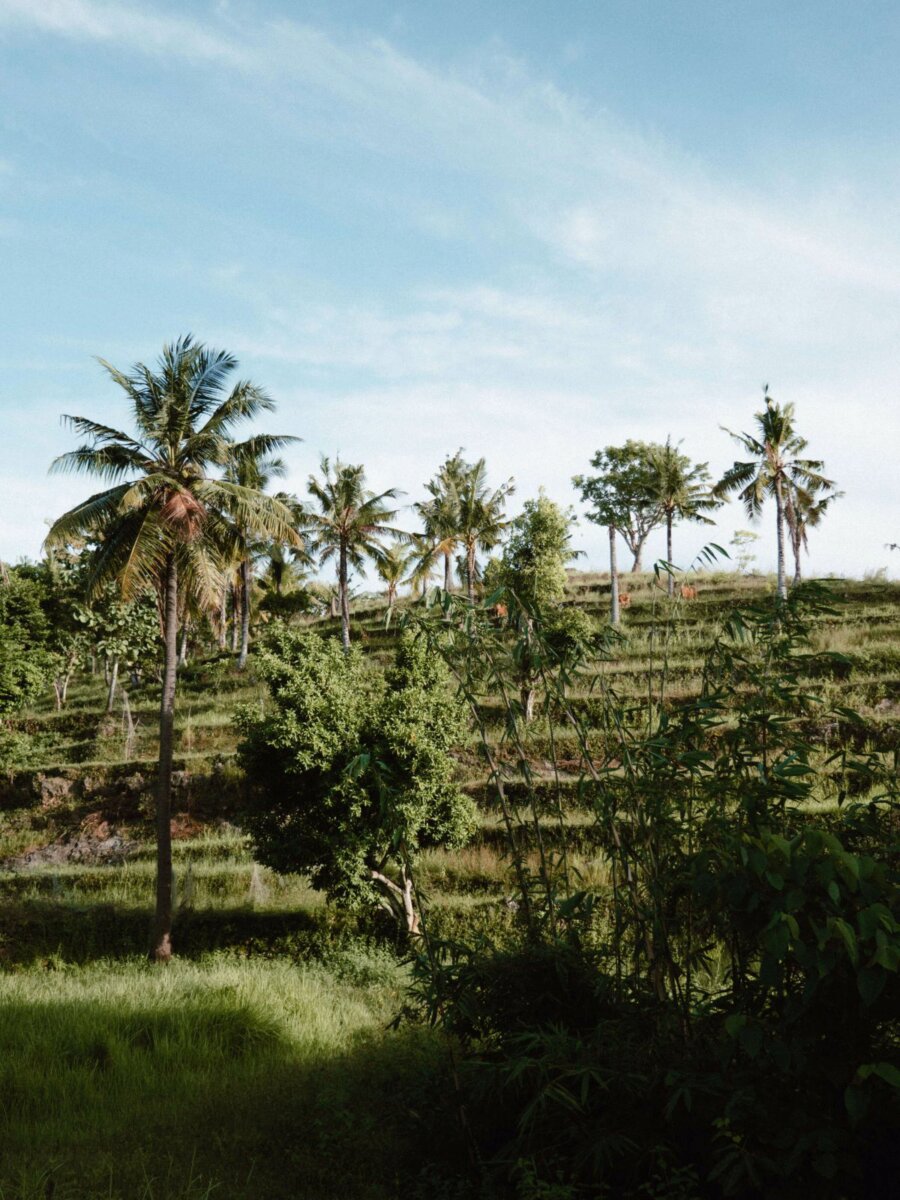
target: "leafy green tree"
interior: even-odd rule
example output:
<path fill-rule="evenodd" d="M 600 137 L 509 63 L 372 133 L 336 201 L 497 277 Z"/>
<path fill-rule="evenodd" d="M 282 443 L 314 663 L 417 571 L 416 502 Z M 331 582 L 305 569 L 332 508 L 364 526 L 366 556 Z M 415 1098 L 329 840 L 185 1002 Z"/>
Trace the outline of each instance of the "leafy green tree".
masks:
<path fill-rule="evenodd" d="M 322 563 L 336 559 L 342 629 L 342 643 L 346 651 L 350 645 L 349 576 L 350 568 L 363 569 L 367 558 L 379 562 L 384 554 L 383 540 L 387 537 L 405 538 L 405 534 L 390 524 L 397 512 L 388 504 L 399 495 L 393 488 L 376 495 L 366 487 L 364 467 L 330 460 L 323 456 L 321 460 L 322 479 L 310 475 L 308 486 L 309 494 L 318 505 L 318 511 L 307 509 L 304 514 L 304 533 L 308 536 L 311 552 L 318 554 Z"/>
<path fill-rule="evenodd" d="M 658 476 L 653 461 L 654 448 L 649 444 L 629 439 L 621 446 L 609 446 L 597 452 L 591 460 L 591 465 L 597 472 L 596 476 L 574 476 L 573 483 L 580 491 L 584 502 L 592 506 L 588 518 L 620 533 L 633 556 L 632 573 L 641 571 L 643 549 L 650 532 L 662 523 L 664 516 L 663 507 L 658 494 Z"/>
<path fill-rule="evenodd" d="M 521 514 L 512 522 L 510 535 L 500 560 L 503 580 L 529 606 L 543 613 L 562 603 L 565 597 L 566 565 L 576 554 L 571 547 L 574 513 L 564 511 L 542 491 L 536 499 L 526 501 Z"/>
<path fill-rule="evenodd" d="M 464 553 L 465 573 L 469 602 L 474 604 L 477 573 L 476 555 L 479 549 L 489 550 L 498 545 L 509 523 L 505 518 L 505 504 L 516 488 L 512 478 L 492 491 L 488 484 L 485 458 L 481 458 L 473 464 L 465 463 L 460 459 L 454 470 L 458 475 L 456 486 L 458 503 L 457 520 L 458 542 Z"/>
<path fill-rule="evenodd" d="M 171 843 L 171 791 L 180 589 L 209 611 L 218 603 L 222 581 L 222 551 L 231 523 L 236 517 L 245 529 L 265 538 L 296 542 L 291 513 L 281 503 L 251 487 L 215 476 L 228 464 L 234 426 L 274 407 L 270 398 L 254 384 L 241 380 L 228 392 L 226 382 L 238 363 L 230 354 L 197 344 L 189 335 L 165 346 L 155 370 L 138 363 L 127 374 L 100 360 L 104 368 L 129 399 L 135 430 L 133 435 L 79 416 L 65 417 L 69 425 L 86 441 L 54 462 L 53 469 L 94 475 L 110 485 L 56 520 L 47 536 L 47 547 L 64 546 L 77 537 L 97 541 L 98 549 L 91 557 L 88 591 L 95 596 L 109 581 L 117 581 L 124 599 L 156 594 L 163 627 L 164 661 L 161 703 L 157 805 L 156 905 L 151 958 L 164 963 L 171 957 L 173 886 Z"/>
<path fill-rule="evenodd" d="M 75 619 L 83 629 L 92 651 L 106 659 L 108 684 L 106 710 L 108 714 L 113 711 L 121 667 L 134 671 L 156 655 L 159 642 L 159 616 L 154 598 L 146 593 L 124 601 L 116 584 L 111 581 L 95 593 L 89 603 L 75 601 L 73 608 Z"/>
<path fill-rule="evenodd" d="M 605 527 L 609 538 L 610 578 L 611 583 L 610 620 L 615 627 L 620 621 L 619 591 L 620 591 L 616 536 L 620 532 L 634 555 L 633 571 L 639 570 L 643 544 L 652 528 L 660 522 L 659 504 L 651 499 L 652 475 L 644 444 L 630 441 L 621 447 L 607 447 L 593 456 L 590 463 L 600 474 L 593 476 L 573 476 L 573 485 L 580 491 L 583 502 L 589 505 L 588 519 Z"/>
<path fill-rule="evenodd" d="M 545 640 L 550 645 L 563 632 L 562 603 L 565 597 L 566 565 L 576 554 L 571 547 L 573 514 L 562 509 L 541 491 L 537 499 L 526 501 L 521 514 L 512 522 L 511 533 L 501 557 L 488 577 L 510 590 L 522 607 L 522 620 L 530 628 L 535 619 L 540 619 Z M 534 655 L 529 651 L 530 639 L 526 637 L 519 659 L 520 688 L 522 708 L 526 723 L 533 719 L 537 666 Z"/>
<path fill-rule="evenodd" d="M 809 443 L 795 431 L 793 404 L 779 405 L 769 394 L 767 386 L 764 390 L 765 409 L 755 414 L 756 433 L 735 433 L 725 430 L 752 457 L 748 460 L 737 461 L 728 469 L 714 489 L 716 496 L 723 498 L 736 493 L 749 517 L 754 520 L 759 518 L 766 496 L 774 497 L 776 510 L 777 564 L 777 592 L 784 599 L 787 594 L 785 563 L 785 518 L 787 505 L 791 496 L 798 497 L 801 493 L 812 499 L 821 493 L 832 490 L 834 484 L 822 474 L 823 462 L 800 457 Z"/>
<path fill-rule="evenodd" d="M 695 464 L 667 439 L 665 445 L 651 444 L 648 448 L 650 468 L 650 496 L 660 507 L 666 527 L 667 562 L 671 568 L 673 561 L 673 526 L 677 520 L 715 524 L 705 513 L 722 506 L 723 501 L 712 494 L 707 462 Z M 667 575 L 667 589 L 670 597 L 674 590 L 674 574 L 670 568 Z"/>
<path fill-rule="evenodd" d="M 462 706 L 450 690 L 447 670 L 438 656 L 428 654 L 425 644 L 407 635 L 399 643 L 395 665 L 384 678 L 371 670 L 357 647 L 341 648 L 337 642 L 283 628 L 273 630 L 259 659 L 259 669 L 269 688 L 272 704 L 264 714 L 245 709 L 238 718 L 244 736 L 238 752 L 249 783 L 245 823 L 259 861 L 281 872 L 304 872 L 329 898 L 350 908 L 376 904 L 399 919 L 410 935 L 418 933 L 419 917 L 411 870 L 420 851 L 427 846 L 463 844 L 476 826 L 473 803 L 457 788 L 452 750 L 466 736 Z"/>
<path fill-rule="evenodd" d="M 0 719 L 34 702 L 50 686 L 55 664 L 52 642 L 52 630 L 43 607 L 45 592 L 39 581 L 15 568 L 8 570 L 5 581 L 0 581 Z"/>

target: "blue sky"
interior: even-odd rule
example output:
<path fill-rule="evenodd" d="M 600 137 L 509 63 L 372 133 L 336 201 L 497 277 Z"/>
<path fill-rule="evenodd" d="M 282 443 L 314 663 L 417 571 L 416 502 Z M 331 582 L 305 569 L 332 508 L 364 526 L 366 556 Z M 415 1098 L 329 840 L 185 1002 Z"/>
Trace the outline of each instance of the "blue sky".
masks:
<path fill-rule="evenodd" d="M 777 399 L 796 403 L 799 427 L 846 495 L 811 541 L 810 570 L 854 574 L 900 563 L 883 545 L 900 539 L 897 475 L 900 444 L 900 12 L 895 4 L 566 0 L 505 3 L 105 3 L 100 0 L 0 0 L 0 253 L 3 257 L 0 398 L 0 557 L 37 554 L 47 521 L 86 492 L 86 481 L 47 476 L 50 459 L 72 444 L 58 417 L 67 411 L 121 424 L 123 405 L 92 356 L 126 367 L 186 330 L 238 354 L 244 374 L 265 385 L 280 403 L 268 427 L 305 438 L 289 455 L 289 486 L 300 492 L 321 451 L 366 463 L 373 487 L 401 486 L 411 502 L 446 453 L 486 456 L 495 482 L 515 475 L 519 502 L 544 485 L 556 500 L 575 502 L 570 481 L 598 447 L 630 437 L 683 439 L 683 449 L 718 473 L 735 457 L 723 426 L 749 430 L 766 381 Z M 717 531 L 683 529 L 675 555 L 685 564 L 709 536 L 724 543 L 748 520 L 735 506 L 721 512 Z M 584 521 L 577 536 L 588 565 L 603 566 L 604 538 Z M 762 522 L 760 564 L 773 562 L 772 520 Z"/>

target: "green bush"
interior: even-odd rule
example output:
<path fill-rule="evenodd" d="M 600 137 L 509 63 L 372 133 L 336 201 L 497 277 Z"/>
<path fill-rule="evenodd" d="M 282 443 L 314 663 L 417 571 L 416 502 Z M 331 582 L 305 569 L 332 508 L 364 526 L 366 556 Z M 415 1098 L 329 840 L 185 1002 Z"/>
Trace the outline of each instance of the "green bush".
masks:
<path fill-rule="evenodd" d="M 337 642 L 280 628 L 273 632 L 259 660 L 259 671 L 268 684 L 275 710 L 265 713 L 244 709 L 239 719 L 244 738 L 238 753 L 249 782 L 244 821 L 259 861 L 277 870 L 303 872 L 332 899 L 349 908 L 375 903 L 404 920 L 410 933 L 418 927 L 410 870 L 421 847 L 464 844 L 476 829 L 474 806 L 455 784 L 455 764 L 450 753 L 466 733 L 462 708 L 450 692 L 444 664 L 427 653 L 425 643 L 407 635 L 398 644 L 395 664 L 384 677 L 370 669 L 356 646 L 345 653 Z"/>

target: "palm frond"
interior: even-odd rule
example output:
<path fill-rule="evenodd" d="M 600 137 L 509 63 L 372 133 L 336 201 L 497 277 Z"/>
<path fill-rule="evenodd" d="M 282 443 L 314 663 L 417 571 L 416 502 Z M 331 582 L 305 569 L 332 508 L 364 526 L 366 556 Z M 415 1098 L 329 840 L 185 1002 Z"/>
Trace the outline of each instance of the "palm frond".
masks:
<path fill-rule="evenodd" d="M 121 516 L 123 501 L 132 485 L 125 483 L 92 495 L 56 520 L 52 525 L 44 541 L 45 549 L 61 548 L 75 539 L 93 537 L 97 532 L 110 525 Z"/>

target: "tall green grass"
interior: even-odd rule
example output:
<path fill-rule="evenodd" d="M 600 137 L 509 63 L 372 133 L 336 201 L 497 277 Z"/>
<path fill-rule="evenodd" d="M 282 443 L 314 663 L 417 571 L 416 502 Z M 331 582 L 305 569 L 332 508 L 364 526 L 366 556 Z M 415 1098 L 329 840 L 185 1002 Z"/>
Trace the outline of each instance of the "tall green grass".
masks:
<path fill-rule="evenodd" d="M 5 1200 L 196 1200 L 210 1196 L 222 1200 L 386 1200 L 413 1189 L 429 1120 L 441 1111 L 442 1048 L 429 1030 L 388 1031 L 387 1024 L 399 1005 L 402 970 L 386 956 L 358 951 L 334 957 L 328 966 L 236 961 L 177 962 L 164 971 L 135 962 L 0 976 L 0 1199 Z"/>

